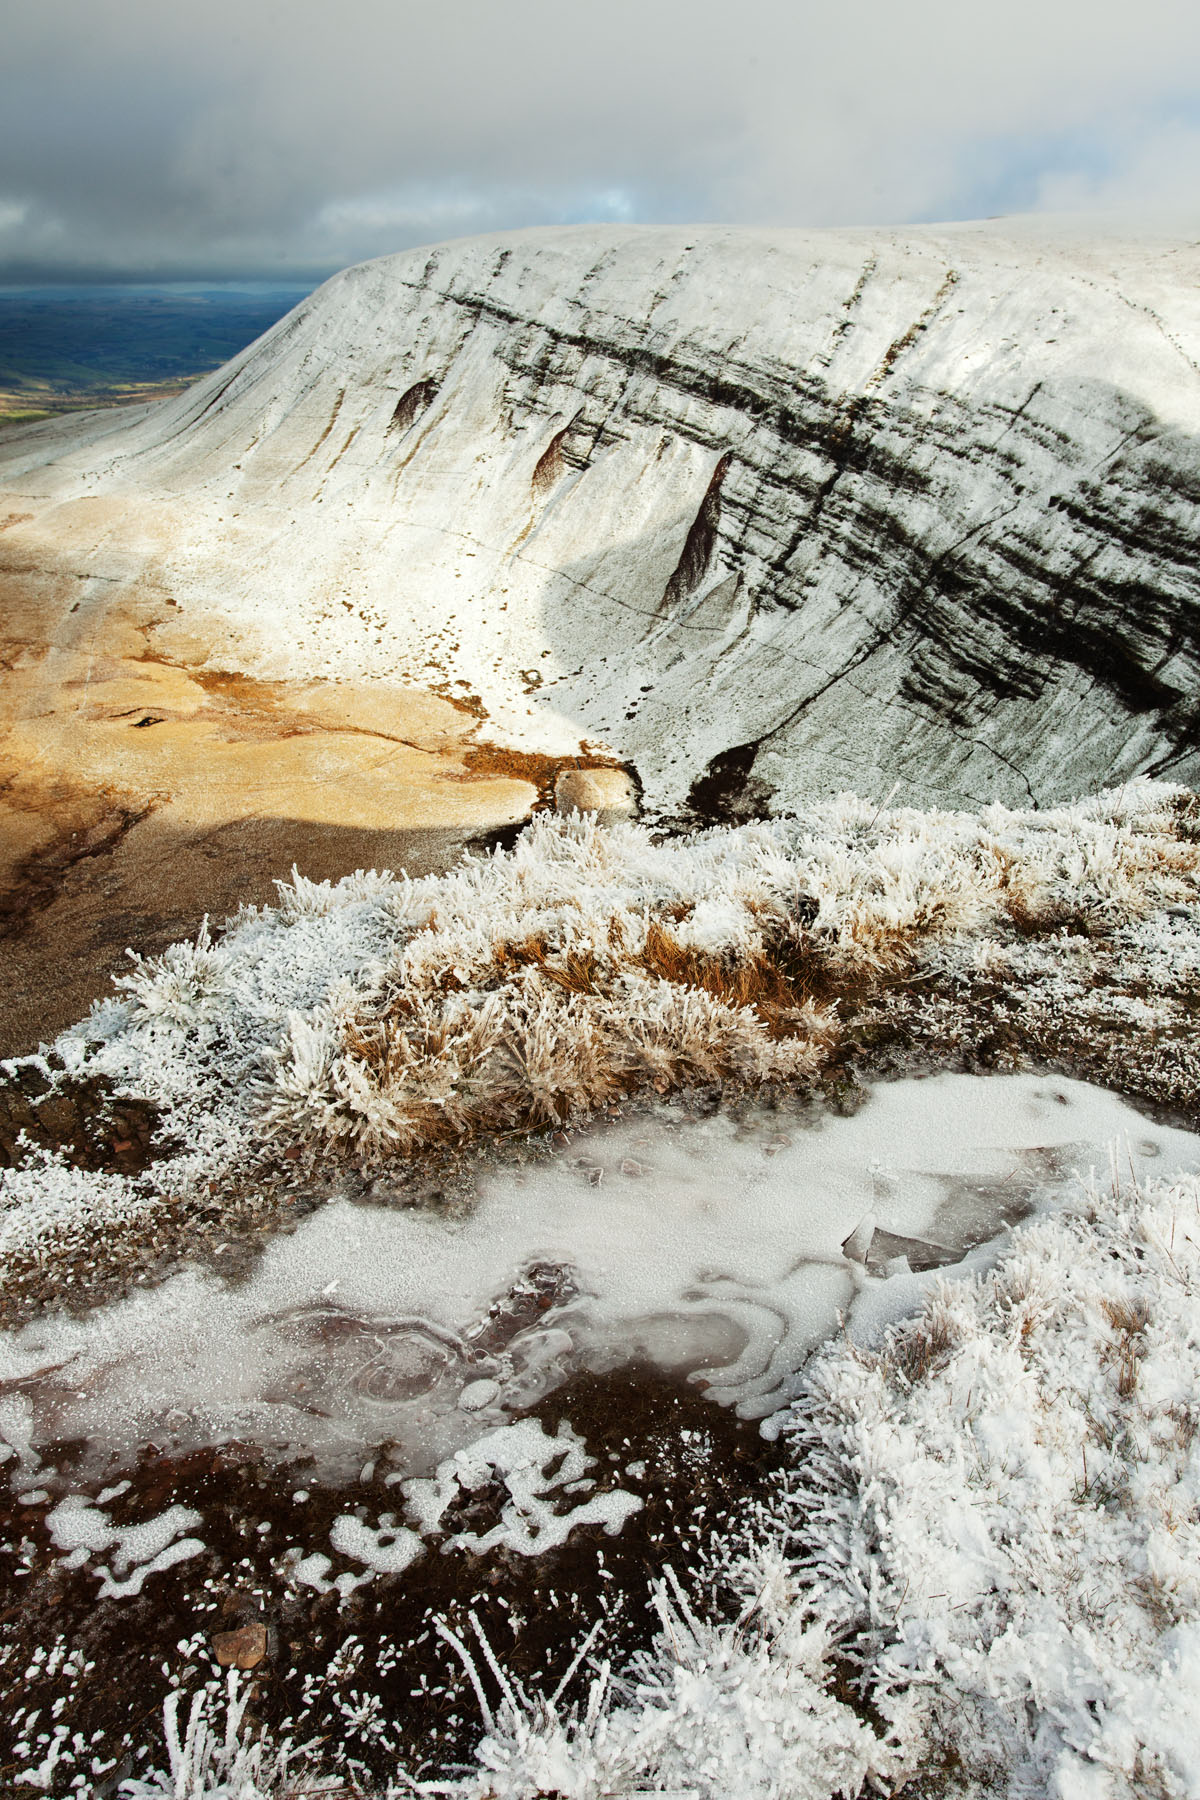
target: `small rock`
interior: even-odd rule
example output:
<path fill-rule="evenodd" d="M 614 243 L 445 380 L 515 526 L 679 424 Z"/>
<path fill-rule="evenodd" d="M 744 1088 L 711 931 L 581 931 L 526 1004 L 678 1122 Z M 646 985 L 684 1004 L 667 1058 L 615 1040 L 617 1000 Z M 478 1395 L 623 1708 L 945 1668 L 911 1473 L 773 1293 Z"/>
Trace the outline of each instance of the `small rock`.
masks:
<path fill-rule="evenodd" d="M 555 781 L 555 810 L 562 815 L 575 811 L 595 814 L 598 823 L 607 825 L 636 817 L 637 802 L 633 781 L 624 770 L 610 766 L 563 771 Z"/>
<path fill-rule="evenodd" d="M 466 1385 L 460 1393 L 458 1404 L 460 1408 L 469 1411 L 481 1410 L 492 1403 L 500 1393 L 500 1384 L 492 1378 L 481 1378 Z"/>
<path fill-rule="evenodd" d="M 60 1142 L 65 1142 L 72 1137 L 79 1124 L 77 1109 L 70 1099 L 63 1095 L 53 1095 L 39 1103 L 37 1110 L 38 1124 Z"/>
<path fill-rule="evenodd" d="M 265 1657 L 267 1649 L 267 1628 L 262 1622 L 253 1622 L 235 1630 L 215 1634 L 212 1640 L 213 1650 L 219 1665 L 247 1671 L 257 1666 Z"/>

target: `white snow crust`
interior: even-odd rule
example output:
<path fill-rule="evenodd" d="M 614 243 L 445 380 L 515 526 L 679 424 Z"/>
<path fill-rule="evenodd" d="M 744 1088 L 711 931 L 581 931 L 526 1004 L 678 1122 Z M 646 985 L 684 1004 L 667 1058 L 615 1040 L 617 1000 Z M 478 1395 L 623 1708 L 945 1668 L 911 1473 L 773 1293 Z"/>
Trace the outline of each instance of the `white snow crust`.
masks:
<path fill-rule="evenodd" d="M 330 1541 L 334 1549 L 351 1560 L 359 1562 L 376 1574 L 401 1573 L 423 1554 L 424 1547 L 419 1536 L 405 1527 L 396 1525 L 394 1515 L 382 1515 L 376 1528 L 350 1514 L 343 1514 L 336 1519 L 330 1533 Z"/>
<path fill-rule="evenodd" d="M 100 1582 L 97 1598 L 132 1597 L 140 1594 L 146 1578 L 202 1552 L 206 1546 L 200 1538 L 180 1536 L 201 1522 L 200 1514 L 179 1504 L 173 1505 L 155 1518 L 125 1527 L 113 1525 L 101 1505 L 79 1494 L 68 1494 L 45 1516 L 52 1542 L 67 1554 L 63 1560 L 67 1568 L 85 1567 L 92 1556 L 111 1552 L 111 1568 L 99 1565 L 94 1571 Z"/>
<path fill-rule="evenodd" d="M 283 1564 L 293 1580 L 325 1593 L 336 1588 L 344 1597 L 376 1575 L 401 1574 L 425 1553 L 430 1538 L 442 1549 L 467 1548 L 479 1554 L 502 1547 L 520 1555 L 537 1556 L 564 1543 L 576 1526 L 599 1523 L 612 1535 L 644 1504 L 638 1497 L 614 1487 L 594 1494 L 595 1480 L 586 1473 L 596 1462 L 566 1421 L 550 1436 L 537 1420 L 524 1419 L 484 1433 L 443 1461 L 431 1477 L 405 1479 L 397 1472 L 386 1479 L 398 1487 L 414 1529 L 398 1521 L 395 1511 L 382 1513 L 375 1525 L 351 1512 L 337 1516 L 329 1533 L 332 1549 L 363 1566 L 366 1574 L 327 1579 L 332 1560 L 321 1552 L 305 1554 L 295 1545 L 284 1553 Z M 444 1515 L 465 1495 L 496 1487 L 505 1490 L 496 1524 L 485 1532 L 446 1530 Z M 564 1506 L 565 1494 L 584 1496 Z"/>
<path fill-rule="evenodd" d="M 537 1420 L 525 1419 L 483 1435 L 440 1466 L 432 1479 L 413 1478 L 403 1484 L 404 1497 L 424 1536 L 442 1529 L 444 1515 L 462 1496 L 490 1486 L 499 1479 L 509 1494 L 497 1523 L 485 1533 L 470 1531 L 451 1533 L 447 1546 L 468 1548 L 478 1554 L 504 1546 L 521 1555 L 538 1555 L 564 1542 L 578 1524 L 600 1524 L 612 1536 L 644 1504 L 640 1498 L 617 1488 L 593 1495 L 560 1512 L 551 1499 L 561 1500 L 555 1489 L 574 1494 L 595 1487 L 587 1472 L 594 1464 L 577 1434 L 564 1422 L 552 1437 Z"/>

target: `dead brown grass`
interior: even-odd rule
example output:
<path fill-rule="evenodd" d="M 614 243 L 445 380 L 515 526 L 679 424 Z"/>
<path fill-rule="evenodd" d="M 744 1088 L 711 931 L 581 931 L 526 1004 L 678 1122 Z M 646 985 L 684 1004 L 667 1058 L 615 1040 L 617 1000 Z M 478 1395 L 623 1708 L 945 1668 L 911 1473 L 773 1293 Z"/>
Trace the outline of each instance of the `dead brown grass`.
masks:
<path fill-rule="evenodd" d="M 1003 911 L 1019 936 L 1031 938 L 1047 935 L 1065 928 L 1086 934 L 1088 918 L 1087 910 L 1073 906 L 1060 895 L 1055 897 L 1044 885 L 1031 880 L 1014 855 L 998 846 L 992 846 L 991 854 L 998 866 L 997 889 Z"/>
<path fill-rule="evenodd" d="M 726 1005 L 755 1011 L 773 1037 L 795 1036 L 812 1028 L 818 988 L 825 988 L 824 971 L 814 963 L 811 980 L 803 979 L 803 958 L 789 945 L 791 968 L 771 949 L 750 958 L 719 957 L 681 944 L 664 921 L 678 922 L 687 917 L 690 907 L 678 905 L 668 909 L 664 919 L 651 919 L 642 949 L 628 959 L 628 966 L 678 986 L 702 990 Z M 502 982 L 522 967 L 535 967 L 548 981 L 570 993 L 593 995 L 608 992 L 609 983 L 594 949 L 553 953 L 543 938 L 533 935 L 521 940 L 507 940 L 494 946 L 495 977 Z M 626 932 L 615 916 L 608 929 L 609 944 L 619 959 L 624 946 Z"/>
<path fill-rule="evenodd" d="M 1139 1362 L 1144 1346 L 1142 1340 L 1149 1317 L 1148 1307 L 1141 1301 L 1118 1301 L 1107 1298 L 1102 1301 L 1102 1308 L 1118 1336 L 1110 1357 L 1116 1367 L 1118 1392 L 1122 1398 L 1127 1398 L 1137 1389 L 1139 1377 Z"/>
<path fill-rule="evenodd" d="M 551 982 L 569 992 L 581 994 L 598 994 L 605 991 L 594 950 L 570 951 L 552 961 L 544 940 L 532 936 L 522 941 L 509 941 L 497 944 L 494 954 L 496 972 L 503 980 L 522 967 L 535 967 Z"/>
<path fill-rule="evenodd" d="M 1179 836 L 1183 841 L 1190 843 L 1200 842 L 1200 794 L 1193 792 L 1186 792 L 1176 797 L 1172 803 L 1176 821 L 1176 829 Z"/>
<path fill-rule="evenodd" d="M 651 920 L 643 950 L 634 962 L 648 973 L 680 985 L 701 989 L 729 1006 L 753 1008 L 775 1035 L 794 1035 L 796 1014 L 810 1002 L 813 996 L 792 980 L 769 954 L 735 960 L 714 956 L 680 944 L 661 921 Z"/>
<path fill-rule="evenodd" d="M 887 1359 L 893 1369 L 910 1385 L 927 1378 L 944 1366 L 956 1346 L 956 1339 L 949 1321 L 936 1311 L 919 1317 L 909 1328 L 898 1333 L 888 1348 Z"/>
<path fill-rule="evenodd" d="M 1131 1336 L 1141 1334 L 1149 1321 L 1149 1309 L 1143 1301 L 1117 1301 L 1107 1298 L 1102 1303 L 1104 1312 L 1116 1331 Z"/>

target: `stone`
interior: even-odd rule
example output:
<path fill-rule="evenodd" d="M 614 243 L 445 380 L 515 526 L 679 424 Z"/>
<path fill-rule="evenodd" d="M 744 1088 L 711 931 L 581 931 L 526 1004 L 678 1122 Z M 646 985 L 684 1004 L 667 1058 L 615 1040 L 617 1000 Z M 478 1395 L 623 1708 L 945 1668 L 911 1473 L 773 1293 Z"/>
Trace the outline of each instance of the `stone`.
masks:
<path fill-rule="evenodd" d="M 607 825 L 636 817 L 637 801 L 633 781 L 624 770 L 610 767 L 594 767 L 564 771 L 558 775 L 554 786 L 555 809 L 560 815 L 575 812 L 595 814 L 598 822 Z"/>
<path fill-rule="evenodd" d="M 266 1656 L 268 1641 L 267 1627 L 260 1621 L 255 1621 L 234 1630 L 215 1634 L 212 1639 L 213 1651 L 219 1665 L 245 1671 L 256 1667 Z"/>
<path fill-rule="evenodd" d="M 461 1409 L 468 1411 L 479 1411 L 489 1406 L 499 1397 L 501 1390 L 500 1385 L 496 1380 L 489 1378 L 481 1378 L 466 1384 L 459 1395 L 458 1404 Z"/>

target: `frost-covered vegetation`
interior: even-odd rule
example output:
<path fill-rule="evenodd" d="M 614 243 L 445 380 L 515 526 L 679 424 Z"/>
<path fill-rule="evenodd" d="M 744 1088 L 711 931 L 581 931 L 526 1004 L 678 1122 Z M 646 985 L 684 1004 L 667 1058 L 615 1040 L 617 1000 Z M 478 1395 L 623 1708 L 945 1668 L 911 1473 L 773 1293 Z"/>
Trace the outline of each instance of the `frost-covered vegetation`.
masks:
<path fill-rule="evenodd" d="M 398 1772 L 392 1793 L 439 1793 L 467 1800 L 531 1800 L 551 1793 L 580 1800 L 650 1791 L 768 1800 L 826 1800 L 924 1777 L 923 1793 L 1091 1800 L 1187 1800 L 1200 1786 L 1200 1283 L 1200 1178 L 1135 1190 L 1078 1188 L 1061 1214 L 1022 1227 L 990 1273 L 944 1282 L 918 1317 L 892 1329 L 872 1348 L 837 1342 L 812 1362 L 803 1394 L 777 1423 L 792 1445 L 791 1469 L 735 1540 L 711 1544 L 707 1565 L 659 1584 L 655 1646 L 617 1669 L 584 1652 L 572 1700 L 520 1691 L 480 1632 L 469 1641 L 443 1628 L 449 1652 L 465 1666 L 481 1712 L 477 1773 L 415 1784 Z M 170 1735 L 173 1772 L 127 1784 L 127 1794 L 226 1797 L 310 1791 L 265 1779 L 273 1752 L 204 1724 L 198 1710 L 185 1743 Z"/>
<path fill-rule="evenodd" d="M 185 1146 L 137 1178 L 82 1174 L 43 1154 L 1 1177 L 9 1257 L 52 1250 L 280 1152 L 377 1164 L 424 1148 L 577 1119 L 607 1100 L 687 1082 L 810 1081 L 835 1057 L 856 1005 L 950 1031 L 980 982 L 1007 1017 L 1082 1044 L 1097 1024 L 1193 1110 L 1200 1076 L 1191 1028 L 1200 955 L 1200 847 L 1191 795 L 1138 783 L 1054 813 L 885 813 L 847 797 L 791 819 L 656 844 L 645 829 L 543 819 L 513 849 L 420 882 L 372 873 L 331 886 L 294 879 L 278 903 L 134 967 L 114 997 L 55 1046 L 65 1077 L 99 1075 L 161 1107 L 168 1134 Z M 835 1343 L 810 1363 L 800 1398 L 774 1423 L 790 1445 L 789 1474 L 696 1566 L 660 1583 L 656 1645 L 612 1667 L 595 1646 L 552 1696 L 523 1692 L 481 1635 L 443 1634 L 481 1710 L 477 1769 L 415 1787 L 471 1800 L 591 1799 L 646 1790 L 813 1800 L 919 1779 L 925 1795 L 1180 1800 L 1200 1793 L 1194 1724 L 1200 1689 L 1200 1179 L 1077 1191 L 1060 1213 L 1022 1228 L 990 1272 L 942 1284 L 920 1315 L 872 1344 Z M 241 1696 L 210 1689 L 166 1730 L 171 1769 L 124 1782 L 127 1796 L 235 1800 L 321 1791 L 321 1754 L 265 1744 L 248 1725 Z"/>
<path fill-rule="evenodd" d="M 1146 1022 L 1171 980 L 1193 985 L 1200 945 L 1193 905 L 1200 894 L 1200 852 L 1192 799 L 1183 789 L 1137 783 L 1054 812 L 929 813 L 880 810 L 849 795 L 788 819 L 656 843 L 644 828 L 539 818 L 510 852 L 468 859 L 448 874 L 419 880 L 362 872 L 333 885 L 294 878 L 274 908 L 246 910 L 216 939 L 209 932 L 134 966 L 111 999 L 55 1045 L 68 1077 L 100 1075 L 163 1109 L 164 1135 L 188 1147 L 117 1190 L 52 1165 L 0 1176 L 9 1254 L 46 1236 L 87 1235 L 99 1211 L 135 1210 L 288 1148 L 378 1163 L 428 1146 L 573 1120 L 620 1096 L 695 1082 L 809 1081 L 835 1056 L 855 995 L 901 992 L 910 1013 L 921 982 L 986 981 L 1057 1021 L 1106 1004 L 1120 1026 Z M 1157 1013 L 1153 1047 L 1170 1097 L 1187 1101 L 1200 1074 L 1185 1005 L 1167 1047 Z M 1090 955 L 1119 967 L 1116 998 L 1088 977 Z"/>

